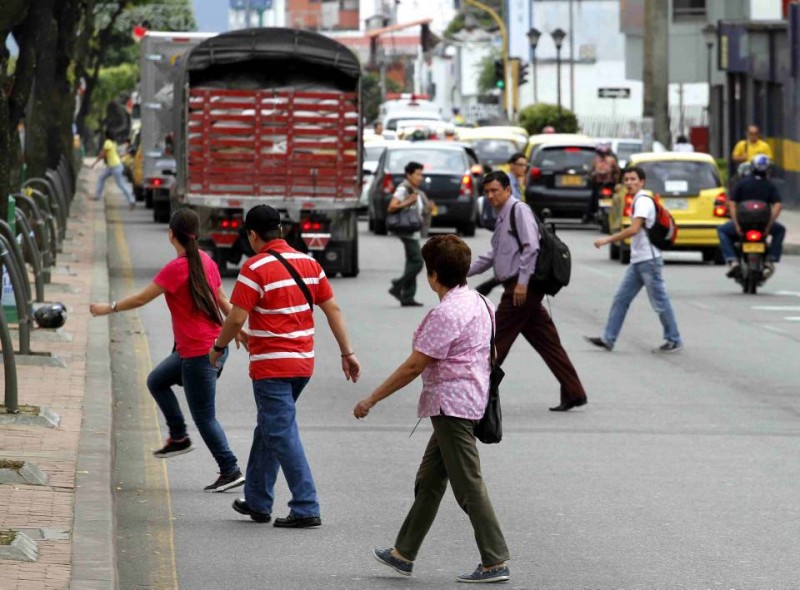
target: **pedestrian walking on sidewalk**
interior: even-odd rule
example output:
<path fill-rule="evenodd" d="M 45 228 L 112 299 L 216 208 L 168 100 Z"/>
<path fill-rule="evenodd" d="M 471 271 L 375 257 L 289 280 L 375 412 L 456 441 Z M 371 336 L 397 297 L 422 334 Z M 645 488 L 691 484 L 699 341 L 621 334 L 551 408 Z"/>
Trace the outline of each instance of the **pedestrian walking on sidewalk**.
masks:
<path fill-rule="evenodd" d="M 152 453 L 156 458 L 169 458 L 193 450 L 181 409 L 172 387 L 182 384 L 192 417 L 200 435 L 219 466 L 219 478 L 203 489 L 209 492 L 221 492 L 243 485 L 244 478 L 224 432 L 216 417 L 216 384 L 228 349 L 223 350 L 223 358 L 216 367 L 210 363 L 207 353 L 220 332 L 222 324 L 221 312 L 227 316 L 231 308 L 224 291 L 216 263 L 198 247 L 199 218 L 194 211 L 184 208 L 175 212 L 170 218 L 168 237 L 178 256 L 163 267 L 150 284 L 138 293 L 108 304 L 95 302 L 89 306 L 92 316 L 98 316 L 139 308 L 163 294 L 171 313 L 175 348 L 148 376 L 147 386 L 165 418 L 169 429 L 169 436 L 164 447 Z M 242 341 L 246 345 L 246 333 L 242 332 L 237 335 L 237 348 Z"/>
<path fill-rule="evenodd" d="M 458 582 L 498 582 L 510 579 L 507 564 L 509 552 L 483 480 L 474 430 L 475 422 L 482 417 L 487 404 L 490 378 L 490 347 L 494 318 L 494 306 L 466 285 L 471 253 L 466 243 L 452 234 L 431 237 L 422 249 L 429 285 L 441 301 L 424 318 L 414 334 L 411 355 L 368 397 L 358 403 L 353 410 L 355 418 L 364 418 L 377 403 L 422 376 L 422 391 L 418 406 L 418 417 L 431 419 L 433 431 L 416 476 L 413 503 L 392 547 L 374 550 L 373 555 L 378 561 L 404 576 L 410 576 L 419 550 L 432 524 L 449 482 L 459 505 L 469 516 L 482 560 L 475 571 L 457 576 Z"/>
<path fill-rule="evenodd" d="M 623 181 L 629 195 L 633 195 L 631 222 L 629 227 L 609 236 L 597 239 L 594 244 L 597 248 L 616 242 L 631 238 L 631 260 L 623 279 L 614 298 L 604 333 L 602 337 L 586 337 L 587 341 L 596 346 L 612 352 L 630 305 L 641 289 L 645 288 L 653 310 L 657 313 L 663 327 L 664 344 L 652 350 L 659 353 L 672 353 L 680 351 L 683 346 L 675 317 L 663 278 L 663 262 L 660 250 L 651 244 L 646 229 L 653 226 L 656 221 L 656 207 L 652 194 L 644 191 L 646 176 L 644 170 L 639 167 L 633 166 L 625 169 L 623 173 Z"/>
<path fill-rule="evenodd" d="M 493 267 L 495 278 L 505 287 L 497 312 L 497 333 L 496 337 L 497 363 L 502 364 L 518 336 L 522 334 L 544 361 L 560 384 L 560 404 L 549 409 L 553 411 L 562 412 L 587 404 L 587 396 L 575 369 L 561 343 L 558 332 L 549 314 L 542 304 L 544 293 L 529 281 L 534 273 L 540 246 L 540 235 L 531 208 L 512 196 L 509 177 L 503 171 L 493 171 L 485 176 L 483 187 L 487 199 L 496 212 L 496 222 L 491 241 L 491 249 L 473 261 L 469 270 L 468 276 L 479 274 Z M 513 213 L 517 236 L 512 231 L 511 217 Z"/>
<path fill-rule="evenodd" d="M 420 252 L 420 236 L 426 233 L 430 226 L 431 212 L 430 202 L 425 194 L 419 189 L 423 180 L 423 164 L 416 162 L 409 162 L 405 167 L 405 179 L 397 188 L 388 206 L 388 213 L 394 213 L 408 207 L 416 207 L 423 222 L 421 231 L 406 234 L 401 232 L 396 235 L 404 245 L 405 263 L 403 274 L 398 278 L 392 280 L 389 294 L 398 299 L 402 307 L 416 307 L 424 305 L 415 300 L 417 286 L 416 278 L 423 268 L 423 262 Z"/>
<path fill-rule="evenodd" d="M 101 160 L 105 160 L 106 166 L 98 179 L 94 198 L 97 202 L 102 199 L 105 183 L 110 176 L 113 176 L 117 185 L 125 197 L 131 210 L 135 208 L 135 199 L 131 191 L 125 183 L 124 178 L 124 169 L 119 155 L 117 149 L 117 145 L 110 130 L 105 130 L 105 140 L 101 150 L 96 159 L 91 166 L 93 169 Z"/>
<path fill-rule="evenodd" d="M 250 371 L 257 411 L 257 421 L 246 473 L 245 498 L 234 500 L 233 509 L 257 522 L 270 523 L 274 500 L 274 486 L 280 468 L 283 472 L 292 496 L 287 517 L 275 519 L 274 526 L 288 528 L 307 528 L 321 525 L 320 507 L 313 478 L 302 444 L 296 419 L 296 402 L 313 373 L 315 351 L 313 306 L 317 305 L 323 312 L 340 349 L 342 368 L 346 379 L 356 382 L 360 374 L 360 365 L 350 345 L 343 316 L 324 271 L 315 259 L 292 248 L 282 238 L 280 214 L 275 208 L 260 204 L 247 213 L 244 226 L 250 246 L 257 254 L 244 263 L 231 297 L 232 308 L 216 341 L 207 351 L 212 364 L 220 361 L 226 346 L 248 320 L 249 329 Z"/>

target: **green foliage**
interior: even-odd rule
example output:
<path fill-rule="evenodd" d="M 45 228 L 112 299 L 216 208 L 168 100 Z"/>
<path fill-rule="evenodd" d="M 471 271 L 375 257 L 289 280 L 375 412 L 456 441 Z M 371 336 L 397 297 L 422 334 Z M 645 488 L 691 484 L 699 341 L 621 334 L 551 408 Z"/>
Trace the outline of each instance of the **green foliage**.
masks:
<path fill-rule="evenodd" d="M 362 87 L 363 115 L 369 123 L 377 119 L 381 102 L 380 79 L 379 74 L 373 72 L 365 74 L 362 78 Z M 392 79 L 387 78 L 386 83 L 388 93 L 402 92 L 403 88 Z"/>
<path fill-rule="evenodd" d="M 521 109 L 519 115 L 520 125 L 526 129 L 530 135 L 541 133 L 542 129 L 547 126 L 553 126 L 558 133 L 575 133 L 579 130 L 577 118 L 573 112 L 567 109 L 562 107 L 560 115 L 557 105 L 538 103 L 539 104 L 530 105 Z"/>
<path fill-rule="evenodd" d="M 458 12 L 448 25 L 444 33 L 445 38 L 451 37 L 460 31 L 464 28 L 465 16 L 464 9 L 470 10 L 475 18 L 479 28 L 486 30 L 493 30 L 497 28 L 497 24 L 488 13 L 478 9 L 467 6 L 463 6 L 462 11 Z M 482 3 L 493 9 L 502 18 L 504 15 L 505 0 L 482 0 Z"/>
<path fill-rule="evenodd" d="M 101 69 L 97 85 L 94 92 L 92 109 L 87 119 L 87 128 L 100 130 L 105 114 L 107 104 L 117 99 L 121 94 L 132 92 L 136 86 L 138 75 L 138 66 L 131 64 L 123 64 L 117 66 Z"/>
<path fill-rule="evenodd" d="M 729 166 L 727 158 L 720 158 L 716 160 L 716 164 L 723 184 L 723 186 L 727 186 L 729 179 Z"/>
<path fill-rule="evenodd" d="M 495 49 L 489 53 L 480 61 L 479 68 L 479 75 L 477 83 L 478 90 L 480 94 L 486 94 L 496 89 L 495 82 L 495 77 L 494 60 L 501 58 L 501 52 Z"/>

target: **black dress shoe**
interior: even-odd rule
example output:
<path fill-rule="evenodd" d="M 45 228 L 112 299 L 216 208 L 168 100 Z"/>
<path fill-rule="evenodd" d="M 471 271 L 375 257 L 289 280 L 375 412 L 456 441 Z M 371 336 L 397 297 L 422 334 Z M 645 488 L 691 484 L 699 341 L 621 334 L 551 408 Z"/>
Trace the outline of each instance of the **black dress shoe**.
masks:
<path fill-rule="evenodd" d="M 321 525 L 321 518 L 317 516 L 311 517 L 298 517 L 291 514 L 284 518 L 276 518 L 273 524 L 274 527 L 285 528 L 307 528 L 319 526 Z"/>
<path fill-rule="evenodd" d="M 243 498 L 235 499 L 232 506 L 235 511 L 239 513 L 250 517 L 254 521 L 260 523 L 268 523 L 271 519 L 271 515 L 267 513 L 258 512 L 251 509 Z"/>
<path fill-rule="evenodd" d="M 584 399 L 572 402 L 563 402 L 558 406 L 549 408 L 550 411 L 559 412 L 565 412 L 570 410 L 573 408 L 582 406 L 587 404 L 587 400 L 585 397 Z"/>
<path fill-rule="evenodd" d="M 401 288 L 398 284 L 393 284 L 393 285 L 388 291 L 388 293 L 397 299 L 397 300 L 402 302 L 401 293 Z"/>
<path fill-rule="evenodd" d="M 419 307 L 425 305 L 415 300 L 410 300 L 408 301 L 401 301 L 401 306 L 406 307 Z"/>

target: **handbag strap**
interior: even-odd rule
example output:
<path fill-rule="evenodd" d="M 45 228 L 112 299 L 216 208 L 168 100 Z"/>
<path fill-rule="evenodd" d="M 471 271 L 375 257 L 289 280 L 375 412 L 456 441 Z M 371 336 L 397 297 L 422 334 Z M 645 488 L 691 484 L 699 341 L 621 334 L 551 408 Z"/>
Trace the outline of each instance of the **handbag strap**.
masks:
<path fill-rule="evenodd" d="M 295 281 L 305 297 L 309 306 L 313 311 L 313 300 L 310 292 L 307 286 L 295 268 L 287 262 L 283 256 L 274 250 L 267 250 L 267 253 L 271 255 L 283 265 Z"/>
<path fill-rule="evenodd" d="M 478 294 L 483 301 L 490 316 L 491 329 L 490 348 L 490 357 L 491 365 L 494 366 L 496 361 L 495 340 L 495 329 L 494 318 L 488 305 L 486 298 L 482 295 Z"/>

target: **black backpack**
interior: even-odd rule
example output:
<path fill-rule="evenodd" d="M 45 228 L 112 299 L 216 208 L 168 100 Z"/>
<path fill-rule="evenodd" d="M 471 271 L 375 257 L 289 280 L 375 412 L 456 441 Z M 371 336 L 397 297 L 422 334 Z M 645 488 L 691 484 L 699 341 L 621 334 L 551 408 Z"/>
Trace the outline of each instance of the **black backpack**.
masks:
<path fill-rule="evenodd" d="M 552 223 L 548 228 L 532 210 L 540 237 L 540 247 L 533 276 L 530 284 L 546 294 L 553 296 L 569 284 L 571 273 L 571 255 L 568 247 L 556 234 Z M 510 217 L 511 232 L 517 241 L 520 251 L 522 250 L 522 244 L 519 238 L 516 227 L 516 221 L 514 209 L 520 202 L 516 201 L 512 207 Z"/>

